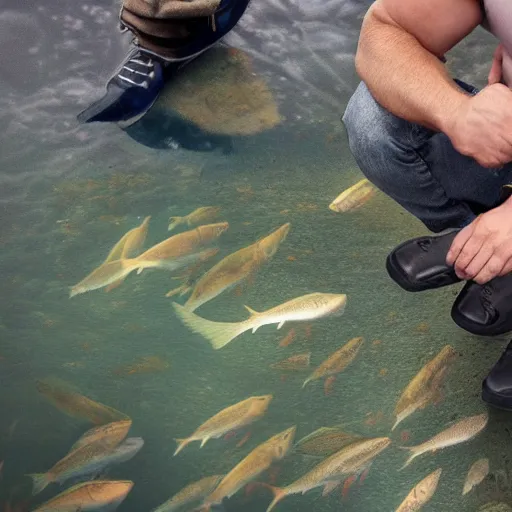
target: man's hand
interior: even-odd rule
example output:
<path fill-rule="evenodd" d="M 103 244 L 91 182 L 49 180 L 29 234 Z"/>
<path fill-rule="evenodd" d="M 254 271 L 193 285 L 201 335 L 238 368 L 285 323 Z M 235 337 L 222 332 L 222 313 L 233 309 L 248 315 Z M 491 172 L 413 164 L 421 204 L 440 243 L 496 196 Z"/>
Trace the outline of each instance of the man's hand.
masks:
<path fill-rule="evenodd" d="M 495 83 L 486 87 L 477 95 L 470 97 L 465 97 L 455 109 L 452 118 L 444 131 L 449 137 L 453 145 L 460 153 L 473 158 L 484 167 L 493 168 L 499 168 L 512 161 L 512 90 L 500 83 Z"/>
<path fill-rule="evenodd" d="M 512 271 L 512 204 L 509 200 L 500 206 L 481 215 L 470 224 L 461 230 L 454 240 L 447 256 L 447 264 L 454 266 L 457 276 L 464 280 L 473 280 L 480 284 L 484 284 L 496 276 L 504 275 Z"/>

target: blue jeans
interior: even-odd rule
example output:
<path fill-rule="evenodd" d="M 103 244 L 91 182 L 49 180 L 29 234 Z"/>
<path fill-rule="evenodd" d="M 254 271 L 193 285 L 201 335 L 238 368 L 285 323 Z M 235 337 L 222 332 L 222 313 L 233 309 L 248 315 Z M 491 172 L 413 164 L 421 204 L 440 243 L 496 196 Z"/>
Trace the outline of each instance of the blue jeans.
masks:
<path fill-rule="evenodd" d="M 348 104 L 343 119 L 348 135 L 351 152 L 364 175 L 381 190 L 424 223 L 430 231 L 439 232 L 449 228 L 460 228 L 470 223 L 478 214 L 497 206 L 502 186 L 512 181 L 512 163 L 501 169 L 490 169 L 482 167 L 473 159 L 458 153 L 445 134 L 432 131 L 422 126 L 404 120 L 392 114 L 377 103 L 364 83 L 360 83 Z M 456 81 L 463 88 L 474 95 L 478 92 L 474 87 Z"/>

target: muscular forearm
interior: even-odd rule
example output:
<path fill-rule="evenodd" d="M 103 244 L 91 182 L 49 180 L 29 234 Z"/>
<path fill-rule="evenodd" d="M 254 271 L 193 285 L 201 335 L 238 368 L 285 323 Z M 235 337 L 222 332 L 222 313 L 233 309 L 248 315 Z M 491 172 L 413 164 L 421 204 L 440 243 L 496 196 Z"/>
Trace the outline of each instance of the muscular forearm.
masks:
<path fill-rule="evenodd" d="M 446 131 L 456 109 L 468 99 L 468 95 L 456 86 L 440 59 L 422 46 L 416 38 L 400 27 L 381 19 L 378 13 L 370 10 L 363 23 L 356 59 L 356 69 L 378 102 L 395 115 L 438 131 Z"/>

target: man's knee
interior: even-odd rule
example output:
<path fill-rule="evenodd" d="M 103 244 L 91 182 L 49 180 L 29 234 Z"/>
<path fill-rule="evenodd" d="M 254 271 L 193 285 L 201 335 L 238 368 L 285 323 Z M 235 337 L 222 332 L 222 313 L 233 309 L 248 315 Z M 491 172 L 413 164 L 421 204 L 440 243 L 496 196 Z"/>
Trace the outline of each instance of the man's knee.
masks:
<path fill-rule="evenodd" d="M 362 153 L 366 153 L 376 147 L 389 142 L 389 138 L 394 136 L 391 132 L 392 127 L 388 118 L 393 115 L 379 105 L 370 92 L 365 84 L 361 82 L 350 99 L 342 119 L 347 131 L 350 146 L 352 151 L 356 156 Z"/>
<path fill-rule="evenodd" d="M 407 146 L 406 137 L 404 130 L 407 122 L 398 118 L 383 108 L 374 98 L 364 83 L 362 81 L 350 99 L 342 119 L 347 132 L 350 149 L 356 161 L 365 175 L 371 179 L 382 167 L 381 159 L 391 157 L 390 153 L 399 151 Z"/>

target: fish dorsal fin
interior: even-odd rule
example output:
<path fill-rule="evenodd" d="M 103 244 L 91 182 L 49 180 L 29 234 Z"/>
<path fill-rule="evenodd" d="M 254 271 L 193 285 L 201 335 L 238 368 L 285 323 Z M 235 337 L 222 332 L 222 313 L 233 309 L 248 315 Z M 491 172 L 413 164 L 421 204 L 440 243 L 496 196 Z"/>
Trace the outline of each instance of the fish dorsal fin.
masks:
<path fill-rule="evenodd" d="M 244 305 L 244 308 L 248 311 L 252 318 L 252 316 L 255 316 L 259 314 L 259 313 L 248 306 L 246 305 Z"/>

